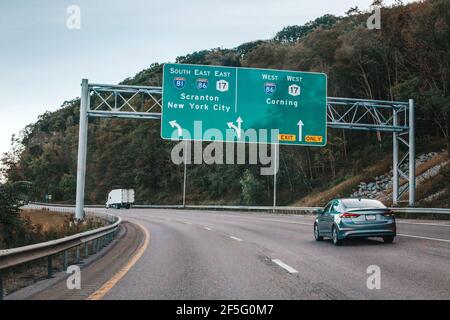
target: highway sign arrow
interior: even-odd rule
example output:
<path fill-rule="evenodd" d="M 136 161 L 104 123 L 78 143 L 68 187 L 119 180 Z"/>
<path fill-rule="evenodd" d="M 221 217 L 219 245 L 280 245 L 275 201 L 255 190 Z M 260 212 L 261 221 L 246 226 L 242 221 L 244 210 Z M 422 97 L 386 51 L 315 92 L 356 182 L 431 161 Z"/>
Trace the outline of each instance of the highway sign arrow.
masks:
<path fill-rule="evenodd" d="M 243 121 L 239 116 L 238 119 L 236 121 L 238 125 L 237 126 L 232 122 L 228 122 L 227 124 L 230 129 L 234 129 L 236 132 L 238 139 L 242 138 L 241 137 L 241 125 Z"/>
<path fill-rule="evenodd" d="M 182 136 L 182 129 L 180 125 L 175 121 L 177 120 L 173 120 L 168 123 L 170 124 L 172 128 L 176 128 L 178 132 L 178 136 Z"/>
<path fill-rule="evenodd" d="M 299 119 L 299 122 L 297 124 L 299 128 L 299 136 L 298 141 L 302 141 L 302 128 L 304 124 L 301 119 L 300 121 Z"/>

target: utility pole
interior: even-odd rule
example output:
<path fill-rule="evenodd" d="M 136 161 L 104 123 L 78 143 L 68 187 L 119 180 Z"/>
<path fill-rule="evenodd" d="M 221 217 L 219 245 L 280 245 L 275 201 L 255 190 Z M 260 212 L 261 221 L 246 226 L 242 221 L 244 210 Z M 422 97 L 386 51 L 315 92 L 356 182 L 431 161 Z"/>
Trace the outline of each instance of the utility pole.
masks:
<path fill-rule="evenodd" d="M 275 212 L 275 208 L 277 205 L 277 162 L 279 161 L 278 158 L 278 150 L 279 146 L 277 142 L 275 145 L 274 164 L 274 168 L 273 191 L 273 204 L 274 210 Z"/>
<path fill-rule="evenodd" d="M 185 207 L 186 203 L 186 187 L 187 169 L 187 162 L 188 146 L 188 142 L 186 139 L 185 143 L 184 154 L 184 173 L 183 190 L 183 208 Z"/>

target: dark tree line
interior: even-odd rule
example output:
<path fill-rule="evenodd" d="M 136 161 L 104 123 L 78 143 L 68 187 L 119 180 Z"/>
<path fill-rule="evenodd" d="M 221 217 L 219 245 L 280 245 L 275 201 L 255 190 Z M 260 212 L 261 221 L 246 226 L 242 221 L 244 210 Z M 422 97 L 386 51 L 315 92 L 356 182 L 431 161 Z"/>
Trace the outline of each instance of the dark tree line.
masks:
<path fill-rule="evenodd" d="M 450 0 L 430 0 L 406 5 L 397 5 L 382 9 L 382 29 L 368 30 L 365 24 L 370 13 L 357 12 L 344 17 L 326 15 L 304 25 L 286 27 L 271 40 L 246 43 L 232 49 L 213 49 L 196 52 L 177 58 L 179 63 L 204 64 L 296 70 L 324 72 L 328 74 L 329 96 L 392 100 L 415 99 L 417 108 L 417 151 L 438 150 L 444 146 L 450 150 L 450 130 L 449 70 L 450 56 Z M 170 153 L 173 143 L 159 138 L 160 123 L 153 121 L 115 120 L 90 121 L 86 198 L 89 203 L 103 203 L 109 189 L 116 187 L 135 187 L 138 201 L 146 203 L 179 203 L 181 198 L 183 167 L 171 164 Z M 29 125 L 15 141 L 16 148 L 2 159 L 6 165 L 5 174 L 9 181 L 28 180 L 34 182 L 39 200 L 47 193 L 51 193 L 56 201 L 74 202 L 75 187 L 79 100 L 67 101 L 58 111 L 45 113 L 36 123 Z M 279 204 L 288 204 L 318 189 L 325 189 L 359 172 L 379 160 L 389 157 L 392 142 L 391 135 L 329 130 L 326 148 L 281 147 L 280 171 L 278 176 Z M 259 176 L 259 167 L 247 165 L 190 165 L 188 169 L 188 201 L 192 203 L 271 203 L 272 177 Z M 161 86 L 163 64 L 154 63 L 133 77 L 123 80 L 124 84 Z"/>

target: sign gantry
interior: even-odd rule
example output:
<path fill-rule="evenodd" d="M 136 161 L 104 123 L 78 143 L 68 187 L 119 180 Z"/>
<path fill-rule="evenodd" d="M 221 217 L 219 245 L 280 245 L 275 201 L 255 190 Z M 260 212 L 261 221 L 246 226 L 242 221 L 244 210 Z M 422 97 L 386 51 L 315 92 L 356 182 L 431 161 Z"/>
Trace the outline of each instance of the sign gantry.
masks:
<path fill-rule="evenodd" d="M 407 193 L 409 206 L 413 206 L 415 202 L 415 170 L 414 105 L 413 100 L 402 102 L 326 97 L 326 75 L 289 71 L 201 66 L 166 64 L 164 71 L 164 87 L 96 84 L 89 84 L 88 79 L 82 79 L 77 176 L 76 219 L 84 219 L 84 195 L 86 164 L 88 117 L 139 119 L 152 119 L 161 120 L 161 136 L 168 139 L 179 140 L 195 140 L 195 121 L 201 120 L 202 124 L 199 134 L 203 140 L 208 129 L 217 129 L 216 137 L 205 140 L 323 146 L 326 142 L 326 129 L 330 128 L 389 132 L 393 134 L 393 185 L 392 202 L 396 206 Z M 258 130 L 256 135 L 246 135 L 249 129 L 277 129 L 278 135 L 262 140 Z M 179 70 L 192 70 L 213 71 L 215 73 L 193 74 L 170 73 L 170 67 Z M 208 99 L 208 111 L 195 106 L 201 102 L 205 104 Z M 187 108 L 174 108 L 174 104 L 186 103 Z M 229 72 L 228 77 L 224 73 L 216 75 L 215 71 Z M 401 145 L 407 150 L 401 155 Z M 194 103 L 192 113 L 189 103 Z M 221 139 L 217 139 L 218 132 L 222 134 Z M 191 136 L 183 136 L 189 132 Z"/>

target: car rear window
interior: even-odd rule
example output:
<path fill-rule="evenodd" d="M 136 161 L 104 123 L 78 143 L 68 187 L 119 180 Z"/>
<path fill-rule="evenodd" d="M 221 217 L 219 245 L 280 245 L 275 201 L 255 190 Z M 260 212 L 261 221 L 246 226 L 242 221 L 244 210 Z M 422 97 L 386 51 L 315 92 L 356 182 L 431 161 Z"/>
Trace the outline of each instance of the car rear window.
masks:
<path fill-rule="evenodd" d="M 377 200 L 365 199 L 343 199 L 342 202 L 343 206 L 348 209 L 355 208 L 387 208 L 384 204 Z"/>

